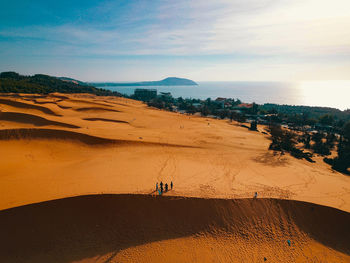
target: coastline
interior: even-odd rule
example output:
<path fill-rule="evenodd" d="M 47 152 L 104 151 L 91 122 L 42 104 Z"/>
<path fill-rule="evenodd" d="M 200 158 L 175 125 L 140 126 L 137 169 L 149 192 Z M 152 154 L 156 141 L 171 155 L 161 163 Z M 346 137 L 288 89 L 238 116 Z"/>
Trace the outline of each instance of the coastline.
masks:
<path fill-rule="evenodd" d="M 160 92 L 170 92 L 175 97 L 191 98 L 200 99 L 205 99 L 209 98 L 214 99 L 221 97 L 239 99 L 245 102 L 250 103 L 254 102 L 260 104 L 271 103 L 283 105 L 295 105 L 315 107 L 328 107 L 343 110 L 350 108 L 349 102 L 344 99 L 347 95 L 342 88 L 339 92 L 336 88 L 331 89 L 332 96 L 325 94 L 321 89 L 318 93 L 322 92 L 323 97 L 322 100 L 316 100 L 311 91 L 309 92 L 307 87 L 300 88 L 300 83 L 294 82 L 250 81 L 216 82 L 204 82 L 198 81 L 198 86 L 113 86 L 100 87 L 119 92 L 130 96 L 136 88 L 156 89 Z"/>

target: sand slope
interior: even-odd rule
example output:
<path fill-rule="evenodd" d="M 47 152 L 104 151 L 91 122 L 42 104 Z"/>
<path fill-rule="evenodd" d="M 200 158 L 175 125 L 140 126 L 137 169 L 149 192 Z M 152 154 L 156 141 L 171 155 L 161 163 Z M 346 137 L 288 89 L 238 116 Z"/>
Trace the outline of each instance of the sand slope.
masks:
<path fill-rule="evenodd" d="M 350 214 L 336 209 L 297 201 L 269 199 L 248 199 L 232 200 L 162 197 L 135 195 L 91 195 L 57 200 L 1 211 L 0 216 L 1 243 L 0 262 L 214 262 L 264 262 L 264 257 L 270 262 L 349 262 L 350 244 L 348 240 L 350 233 Z M 286 241 L 291 240 L 291 247 Z"/>
<path fill-rule="evenodd" d="M 313 163 L 268 151 L 270 141 L 259 125 L 260 132 L 250 131 L 234 122 L 178 114 L 149 108 L 140 102 L 117 97 L 98 97 L 88 94 L 52 94 L 45 96 L 17 94 L 0 95 L 0 262 L 264 262 L 264 256 L 270 262 L 349 262 L 350 177 L 334 171 L 317 156 Z M 155 182 L 174 182 L 174 189 L 160 197 L 155 194 Z M 258 192 L 258 200 L 252 200 L 254 192 Z M 292 243 L 288 247 L 288 238 Z"/>
<path fill-rule="evenodd" d="M 51 94 L 46 96 L 9 94 L 0 98 L 0 109 L 4 118 L 0 122 L 0 156 L 0 190 L 6 198 L 0 198 L 0 209 L 71 196 L 94 193 L 140 193 L 147 194 L 153 191 L 157 181 L 174 182 L 175 190 L 171 195 L 216 198 L 251 198 L 257 191 L 260 197 L 291 199 L 316 203 L 350 211 L 350 178 L 334 171 L 317 156 L 315 164 L 296 159 L 288 155 L 281 156 L 268 150 L 269 138 L 260 132 L 253 132 L 228 121 L 183 115 L 149 108 L 140 102 L 122 98 L 110 97 L 98 97 L 88 94 L 73 95 Z M 39 101 L 52 102 L 37 106 L 35 101 Z M 99 110 L 76 111 L 78 109 L 93 109 L 97 107 Z"/>

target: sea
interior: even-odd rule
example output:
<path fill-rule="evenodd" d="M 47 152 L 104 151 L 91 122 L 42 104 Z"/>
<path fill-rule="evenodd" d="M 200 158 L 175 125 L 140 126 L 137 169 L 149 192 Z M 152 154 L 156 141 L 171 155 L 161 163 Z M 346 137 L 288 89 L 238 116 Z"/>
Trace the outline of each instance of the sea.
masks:
<path fill-rule="evenodd" d="M 333 80 L 329 81 L 319 81 L 287 82 L 236 81 L 224 82 L 197 82 L 198 86 L 109 86 L 99 87 L 129 95 L 133 94 L 136 88 L 157 89 L 158 92 L 170 92 L 173 97 L 204 99 L 208 98 L 215 99 L 219 97 L 239 99 L 243 102 L 250 103 L 254 102 L 259 104 L 270 103 L 293 105 L 316 106 L 337 108 L 341 110 L 350 109 L 350 80 Z"/>

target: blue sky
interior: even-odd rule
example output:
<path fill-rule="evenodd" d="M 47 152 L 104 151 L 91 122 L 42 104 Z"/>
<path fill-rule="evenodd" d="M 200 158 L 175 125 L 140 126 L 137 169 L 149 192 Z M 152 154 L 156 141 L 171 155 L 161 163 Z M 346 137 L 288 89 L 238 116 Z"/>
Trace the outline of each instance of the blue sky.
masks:
<path fill-rule="evenodd" d="M 209 80 L 294 81 L 317 80 L 345 80 L 350 78 L 350 0 L 215 0 L 174 0 L 96 1 L 91 0 L 31 1 L 1 0 L 0 19 L 0 71 L 13 70 L 23 74 L 42 73 L 59 76 L 67 76 L 87 81 L 124 81 L 155 80 L 170 76 L 187 77 L 198 81 Z"/>

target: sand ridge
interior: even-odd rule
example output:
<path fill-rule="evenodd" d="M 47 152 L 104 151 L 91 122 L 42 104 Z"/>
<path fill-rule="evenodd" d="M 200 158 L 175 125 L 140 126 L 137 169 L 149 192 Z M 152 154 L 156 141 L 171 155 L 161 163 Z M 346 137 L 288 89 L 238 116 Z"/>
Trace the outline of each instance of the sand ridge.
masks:
<path fill-rule="evenodd" d="M 0 211 L 1 248 L 0 257 L 1 262 L 12 262 L 16 257 L 16 262 L 177 262 L 264 262 L 264 257 L 270 262 L 349 262 L 350 246 L 348 240 L 350 229 L 348 225 L 350 214 L 333 208 L 297 201 L 273 199 L 240 199 L 236 200 L 216 199 L 163 197 L 146 195 L 90 195 L 51 201 Z"/>
<path fill-rule="evenodd" d="M 73 128 L 75 129 L 80 127 L 78 126 L 66 123 L 48 120 L 48 119 L 38 116 L 30 114 L 14 112 L 0 112 L 0 120 L 3 121 L 32 124 L 35 126 L 58 126 L 66 128 Z"/>
<path fill-rule="evenodd" d="M 92 121 L 99 121 L 110 122 L 121 123 L 130 124 L 127 121 L 117 120 L 112 119 L 100 118 L 83 118 L 83 120 Z"/>
<path fill-rule="evenodd" d="M 113 109 L 98 107 L 82 107 L 84 108 L 79 108 L 75 109 L 76 111 L 85 112 L 89 111 L 98 112 L 108 111 L 115 112 L 121 112 L 118 110 Z"/>
<path fill-rule="evenodd" d="M 0 104 L 11 106 L 15 108 L 26 109 L 32 109 L 40 111 L 46 114 L 57 116 L 60 116 L 54 112 L 50 109 L 46 107 L 40 106 L 35 105 L 18 101 L 6 99 L 0 99 Z"/>
<path fill-rule="evenodd" d="M 0 140 L 5 140 L 9 141 L 16 140 L 34 140 L 38 139 L 53 140 L 78 141 L 88 145 L 111 145 L 115 146 L 124 145 L 137 145 L 148 146 L 146 145 L 169 147 L 188 147 L 192 148 L 193 146 L 171 144 L 139 141 L 123 140 L 111 139 L 93 136 L 81 133 L 70 131 L 51 129 L 43 129 L 33 128 L 27 129 L 23 128 L 21 129 L 6 129 L 0 130 Z"/>

